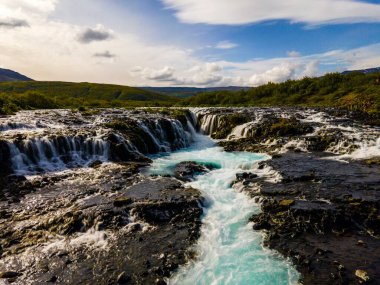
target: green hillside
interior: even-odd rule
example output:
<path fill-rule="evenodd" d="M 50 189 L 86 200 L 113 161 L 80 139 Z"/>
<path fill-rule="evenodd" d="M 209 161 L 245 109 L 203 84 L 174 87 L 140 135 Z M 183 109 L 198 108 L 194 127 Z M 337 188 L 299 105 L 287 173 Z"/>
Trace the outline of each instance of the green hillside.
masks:
<path fill-rule="evenodd" d="M 299 80 L 289 80 L 283 83 L 269 83 L 259 87 L 236 90 L 220 90 L 202 93 L 189 98 L 181 99 L 151 91 L 132 87 L 106 84 L 31 81 L 27 82 L 6 82 L 0 83 L 0 114 L 7 114 L 22 109 L 65 108 L 94 107 L 135 107 L 174 106 L 291 106 L 336 107 L 360 111 L 380 117 L 380 72 L 367 74 L 360 72 L 352 72 L 347 74 L 332 73 L 318 78 L 306 78 Z"/>
<path fill-rule="evenodd" d="M 372 114 L 380 114 L 380 72 L 368 74 L 357 72 L 347 74 L 332 73 L 318 78 L 306 78 L 299 80 L 289 80 L 283 83 L 271 83 L 258 87 L 234 92 L 226 91 L 209 92 L 197 95 L 182 101 L 180 105 L 187 106 L 307 106 L 338 107 L 366 112 Z"/>
<path fill-rule="evenodd" d="M 21 109 L 56 108 L 77 108 L 81 106 L 86 107 L 125 107 L 148 106 L 166 106 L 176 104 L 179 99 L 169 96 L 153 92 L 132 87 L 106 84 L 82 83 L 58 82 L 48 82 L 33 81 L 29 82 L 4 82 L 0 83 L 0 113 L 7 113 Z"/>
<path fill-rule="evenodd" d="M 229 86 L 225 87 L 208 87 L 204 88 L 190 87 L 141 87 L 141 89 L 150 91 L 175 97 L 184 99 L 187 98 L 194 96 L 201 93 L 219 91 L 236 91 L 244 89 L 249 89 L 249 87 Z"/>

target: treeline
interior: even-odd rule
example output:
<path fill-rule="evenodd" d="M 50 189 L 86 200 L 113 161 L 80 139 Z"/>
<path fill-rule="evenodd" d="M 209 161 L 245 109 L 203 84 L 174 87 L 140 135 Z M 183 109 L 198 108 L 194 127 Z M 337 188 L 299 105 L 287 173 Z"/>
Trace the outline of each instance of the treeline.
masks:
<path fill-rule="evenodd" d="M 21 109 L 74 108 L 85 107 L 100 108 L 117 107 L 128 108 L 132 107 L 207 106 L 302 106 L 325 107 L 336 107 L 360 111 L 380 117 L 380 73 L 365 74 L 357 72 L 347 74 L 332 73 L 318 78 L 306 78 L 299 80 L 289 80 L 279 84 L 271 83 L 258 87 L 236 91 L 226 90 L 202 93 L 190 98 L 181 99 L 133 87 L 103 84 L 56 82 L 10 82 L 0 83 L 0 114 L 9 114 Z"/>
<path fill-rule="evenodd" d="M 9 114 L 22 109 L 40 109 L 71 108 L 88 107 L 97 108 L 120 107 L 163 106 L 171 106 L 178 103 L 179 99 L 172 97 L 132 87 L 104 84 L 80 83 L 58 82 L 5 82 L 0 84 L 0 114 Z"/>
<path fill-rule="evenodd" d="M 270 83 L 259 87 L 242 90 L 236 92 L 228 91 L 222 91 L 203 93 L 182 101 L 181 106 L 306 106 L 337 107 L 361 111 L 368 113 L 379 113 L 380 109 L 380 73 L 365 74 L 358 72 L 347 74 L 332 73 L 318 78 L 304 78 L 300 80 L 289 80 L 285 82 L 276 84 Z"/>

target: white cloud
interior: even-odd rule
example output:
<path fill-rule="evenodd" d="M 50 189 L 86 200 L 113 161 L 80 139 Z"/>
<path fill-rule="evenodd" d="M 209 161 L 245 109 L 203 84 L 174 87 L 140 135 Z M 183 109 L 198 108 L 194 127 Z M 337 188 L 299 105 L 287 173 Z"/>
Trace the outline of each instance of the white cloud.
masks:
<path fill-rule="evenodd" d="M 186 23 L 199 23 L 210 24 L 237 25 L 254 23 L 271 20 L 285 19 L 294 22 L 299 22 L 311 24 L 336 23 L 375 22 L 380 22 L 380 4 L 374 4 L 354 0 L 254 0 L 184 0 L 161 0 L 167 7 L 175 10 L 177 18 Z"/>
<path fill-rule="evenodd" d="M 85 45 L 78 42 L 77 35 L 86 31 L 88 25 L 76 25 L 61 21 L 55 20 L 50 16 L 57 2 L 52 0 L 0 0 L 0 19 L 21 19 L 27 22 L 30 27 L 13 29 L 1 29 L 0 46 L 0 63 L 3 67 L 15 70 L 38 80 L 58 80 L 79 82 L 85 81 L 122 84 L 136 86 L 145 86 L 149 85 L 158 86 L 178 85 L 198 86 L 259 85 L 269 81 L 280 82 L 288 79 L 319 75 L 326 71 L 333 71 L 338 68 L 351 69 L 366 68 L 380 66 L 380 44 L 368 46 L 351 50 L 336 50 L 320 54 L 292 57 L 250 60 L 243 62 L 236 62 L 211 59 L 207 60 L 196 57 L 194 51 L 185 48 L 152 42 L 145 38 L 141 39 L 134 34 L 115 29 L 112 33 L 113 37 L 112 41 L 94 41 L 90 44 Z M 111 32 L 108 27 L 101 27 L 106 31 Z M 115 59 L 111 57 L 117 55 Z"/>
<path fill-rule="evenodd" d="M 215 47 L 217 49 L 232 49 L 236 47 L 237 47 L 239 46 L 235 43 L 228 41 L 222 41 L 218 43 Z"/>
<path fill-rule="evenodd" d="M 276 83 L 285 81 L 289 79 L 294 78 L 297 69 L 297 65 L 289 63 L 285 64 L 282 64 L 278 66 L 276 66 L 271 69 L 266 71 L 267 72 L 252 75 L 249 81 L 253 86 L 257 86 L 262 85 L 268 82 L 272 82 Z"/>
<path fill-rule="evenodd" d="M 291 51 L 287 52 L 287 55 L 290 57 L 300 57 L 301 56 L 300 52 L 296 51 L 292 50 L 294 51 Z"/>
<path fill-rule="evenodd" d="M 301 75 L 301 77 L 314 77 L 319 75 L 320 62 L 317 60 L 313 60 L 308 63 L 307 63 L 303 72 Z"/>
<path fill-rule="evenodd" d="M 165 66 L 165 67 L 159 70 L 151 70 L 153 71 L 148 70 L 144 70 L 145 75 L 146 73 L 146 78 L 151 80 L 162 81 L 175 81 L 175 78 L 173 77 L 175 72 L 175 69 L 171 67 Z"/>
<path fill-rule="evenodd" d="M 222 69 L 221 66 L 215 63 L 206 63 L 202 65 L 197 65 L 190 68 L 186 70 L 182 70 L 178 71 L 172 67 L 166 66 L 160 69 L 142 68 L 139 66 L 134 67 L 131 71 L 131 73 L 138 77 L 146 79 L 152 82 L 165 82 L 166 84 L 170 83 L 174 85 L 201 86 L 206 86 L 218 83 L 225 78 L 221 74 Z"/>
<path fill-rule="evenodd" d="M 208 73 L 210 73 L 222 71 L 223 68 L 218 64 L 214 62 L 210 63 L 206 63 L 203 69 Z M 202 71 L 202 68 L 201 69 Z"/>
<path fill-rule="evenodd" d="M 0 4 L 0 17 L 17 18 L 21 18 L 21 19 L 33 17 L 52 12 L 55 8 L 58 0 L 2 0 Z"/>

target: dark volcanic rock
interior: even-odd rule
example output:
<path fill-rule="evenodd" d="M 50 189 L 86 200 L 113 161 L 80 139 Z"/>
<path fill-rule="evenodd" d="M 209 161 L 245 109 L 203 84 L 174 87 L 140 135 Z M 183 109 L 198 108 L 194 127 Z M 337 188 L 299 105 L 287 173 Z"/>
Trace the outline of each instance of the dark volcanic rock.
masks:
<path fill-rule="evenodd" d="M 179 181 L 173 178 L 146 178 L 138 174 L 141 164 L 127 163 L 122 165 L 112 164 L 103 164 L 93 169 L 81 170 L 67 174 L 40 176 L 29 182 L 29 192 L 21 196 L 16 192 L 6 192 L 5 201 L 0 203 L 0 270 L 2 278 L 7 278 L 15 284 L 49 284 L 53 283 L 78 284 L 164 284 L 164 278 L 169 277 L 178 266 L 186 262 L 189 247 L 199 238 L 202 210 L 200 206 L 203 200 L 198 190 L 183 187 Z M 14 177 L 14 184 L 25 183 L 24 179 Z M 13 201 L 12 195 L 16 195 L 17 202 Z"/>
<path fill-rule="evenodd" d="M 211 135 L 212 138 L 217 139 L 224 139 L 230 134 L 234 127 L 248 122 L 253 119 L 252 118 L 252 117 L 246 114 L 238 114 L 234 113 L 236 114 L 230 114 L 221 116 L 218 123 L 218 129 L 212 134 Z"/>
<path fill-rule="evenodd" d="M 356 284 L 359 278 L 355 276 L 355 271 L 359 269 L 367 272 L 374 284 L 380 284 L 380 174 L 380 167 L 376 165 L 368 166 L 360 162 L 352 162 L 348 163 L 324 158 L 317 154 L 288 153 L 270 161 L 262 162 L 262 166 L 268 166 L 278 171 L 282 178 L 281 183 L 271 183 L 261 179 L 255 179 L 246 184 L 245 189 L 252 197 L 260 197 L 264 199 L 262 203 L 262 213 L 255 215 L 251 219 L 254 223 L 254 230 L 267 230 L 265 245 L 278 251 L 284 255 L 291 257 L 302 275 L 303 284 Z"/>
<path fill-rule="evenodd" d="M 178 179 L 186 182 L 191 181 L 194 177 L 194 176 L 205 173 L 216 168 L 216 166 L 211 164 L 201 164 L 191 161 L 185 161 L 187 162 L 182 162 L 176 165 L 174 169 L 174 176 Z"/>

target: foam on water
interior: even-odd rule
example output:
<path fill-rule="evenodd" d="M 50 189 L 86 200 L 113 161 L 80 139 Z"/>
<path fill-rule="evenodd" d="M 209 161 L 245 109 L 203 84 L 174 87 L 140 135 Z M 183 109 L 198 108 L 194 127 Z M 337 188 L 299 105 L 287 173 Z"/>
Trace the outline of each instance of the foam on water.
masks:
<path fill-rule="evenodd" d="M 153 163 L 151 170 L 151 174 L 168 174 L 176 164 L 182 161 L 191 161 L 213 163 L 221 166 L 221 168 L 197 177 L 195 181 L 187 185 L 199 189 L 208 200 L 207 206 L 204 210 L 203 224 L 201 230 L 201 236 L 196 247 L 197 258 L 181 268 L 168 282 L 172 284 L 190 285 L 206 284 L 296 284 L 299 278 L 298 274 L 292 266 L 282 258 L 273 252 L 262 247 L 262 234 L 252 231 L 252 226 L 247 222 L 251 215 L 260 211 L 260 207 L 244 194 L 232 189 L 231 184 L 236 177 L 236 173 L 246 171 L 252 171 L 257 161 L 268 158 L 263 155 L 242 152 L 232 153 L 224 152 L 222 148 L 216 147 L 210 139 L 204 136 L 198 136 L 197 143 L 187 150 L 175 152 L 169 155 L 156 158 Z"/>

